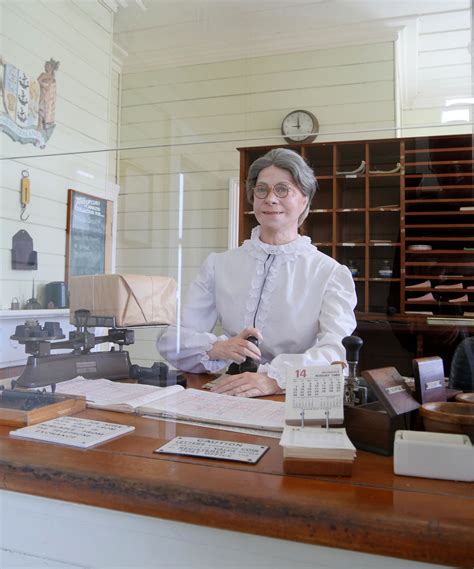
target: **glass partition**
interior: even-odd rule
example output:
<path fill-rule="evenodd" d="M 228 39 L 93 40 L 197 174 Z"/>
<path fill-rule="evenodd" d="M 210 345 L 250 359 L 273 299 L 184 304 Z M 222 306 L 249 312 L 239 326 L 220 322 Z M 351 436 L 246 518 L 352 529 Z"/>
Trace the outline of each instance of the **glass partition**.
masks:
<path fill-rule="evenodd" d="M 69 281 L 70 189 L 108 206 L 107 225 L 103 230 L 109 253 L 104 252 L 104 272 L 171 277 L 177 281 L 179 311 L 189 285 L 208 255 L 238 246 L 256 225 L 251 206 L 245 202 L 242 182 L 252 161 L 271 147 L 290 145 L 313 166 L 320 185 L 303 230 L 319 249 L 350 268 L 357 293 L 358 332 L 365 339 L 360 368 L 393 366 L 411 377 L 413 357 L 441 355 L 448 375 L 455 347 L 471 334 L 474 309 L 474 263 L 472 245 L 473 180 L 471 38 L 471 15 L 469 2 L 459 2 L 450 14 L 433 12 L 418 19 L 418 43 L 414 48 L 409 24 L 396 34 L 352 45 L 332 45 L 215 55 L 197 63 L 188 51 L 189 62 L 168 67 L 147 62 L 135 68 L 124 60 L 121 68 L 105 67 L 108 85 L 97 99 L 100 71 L 88 60 L 84 37 L 79 58 L 95 78 L 84 85 L 85 67 L 75 67 L 70 45 L 62 54 L 63 62 L 57 72 L 56 128 L 44 149 L 17 142 L 2 131 L 1 177 L 2 257 L 0 300 L 2 315 L 16 307 L 32 309 L 29 300 L 35 297 L 43 310 L 48 310 L 47 284 Z M 154 345 L 160 328 L 137 329 L 130 351 L 133 362 L 149 366 L 160 357 Z M 37 269 L 12 267 L 12 238 L 19 232 L 26 232 L 37 255 Z M 281 131 L 285 117 L 294 110 L 309 110 L 318 120 L 307 133 L 296 121 L 296 134 Z M 20 68 L 32 67 L 23 51 L 15 46 L 4 23 L 5 59 Z M 120 12 L 113 27 L 113 16 L 104 16 L 97 7 L 87 17 L 105 21 L 108 37 L 120 41 L 124 32 Z M 22 7 L 3 2 L 5 21 L 14 26 Z M 30 180 L 30 200 L 22 212 L 19 189 L 24 176 Z M 257 45 L 257 32 L 250 27 L 242 41 Z M 107 54 L 104 37 L 97 27 L 94 41 L 102 40 L 102 55 Z M 29 16 L 29 26 L 42 16 L 35 12 Z M 314 4 L 308 3 L 307 18 L 313 17 Z M 210 19 L 203 19 L 201 32 L 210 25 Z M 415 48 L 416 70 L 409 57 Z M 167 38 L 177 24 L 170 21 Z M 34 64 L 41 67 L 44 58 L 37 57 Z M 137 62 L 138 53 L 131 52 L 131 61 Z"/>

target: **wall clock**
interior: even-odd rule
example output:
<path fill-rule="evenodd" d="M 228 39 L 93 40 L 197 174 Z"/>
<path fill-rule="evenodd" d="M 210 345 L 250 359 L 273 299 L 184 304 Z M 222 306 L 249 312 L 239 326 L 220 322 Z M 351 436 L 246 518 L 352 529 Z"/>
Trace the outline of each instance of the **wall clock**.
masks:
<path fill-rule="evenodd" d="M 316 139 L 319 129 L 319 124 L 317 119 L 311 112 L 304 110 L 295 110 L 291 112 L 282 120 L 281 131 L 286 141 L 290 143 L 309 143 Z"/>

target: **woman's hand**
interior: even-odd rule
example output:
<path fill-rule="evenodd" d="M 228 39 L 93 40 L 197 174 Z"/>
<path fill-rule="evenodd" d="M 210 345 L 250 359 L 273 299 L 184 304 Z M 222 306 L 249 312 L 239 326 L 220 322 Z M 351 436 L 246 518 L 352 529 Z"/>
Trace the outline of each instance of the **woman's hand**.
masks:
<path fill-rule="evenodd" d="M 229 376 L 219 379 L 215 385 L 211 388 L 212 392 L 243 397 L 257 397 L 279 393 L 281 390 L 276 380 L 269 378 L 267 374 L 246 372 L 242 374 Z"/>
<path fill-rule="evenodd" d="M 238 335 L 227 340 L 220 341 L 216 341 L 212 347 L 207 353 L 211 360 L 230 360 L 240 364 L 248 357 L 259 361 L 261 356 L 259 348 L 245 338 L 252 336 L 256 336 L 261 342 L 262 338 L 260 331 L 254 327 L 244 328 Z"/>

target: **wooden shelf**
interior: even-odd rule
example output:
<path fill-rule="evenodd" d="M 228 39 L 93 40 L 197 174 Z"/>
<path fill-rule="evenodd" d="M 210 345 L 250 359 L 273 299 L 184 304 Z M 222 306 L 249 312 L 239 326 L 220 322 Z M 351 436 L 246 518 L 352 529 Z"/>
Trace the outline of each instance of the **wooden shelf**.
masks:
<path fill-rule="evenodd" d="M 420 198 L 422 199 L 405 199 L 405 205 L 418 204 L 431 204 L 448 203 L 452 203 L 452 198 L 440 198 L 426 199 Z M 459 198 L 455 199 L 456 203 L 469 203 L 474 204 L 474 198 Z M 407 190 L 411 190 L 413 188 L 407 188 Z"/>
<path fill-rule="evenodd" d="M 404 264 L 407 266 L 418 266 L 441 267 L 456 267 L 460 266 L 467 267 L 474 267 L 474 262 L 451 262 L 421 261 L 408 261 Z M 474 279 L 474 274 L 473 277 Z"/>
<path fill-rule="evenodd" d="M 470 276 L 456 275 L 429 275 L 425 274 L 420 274 L 406 275 L 406 279 L 415 280 L 450 280 L 463 281 L 472 280 L 474 285 L 474 275 Z"/>
<path fill-rule="evenodd" d="M 474 242 L 474 237 L 454 237 L 450 236 L 449 238 L 436 236 L 431 237 L 406 237 L 405 240 L 406 242 L 413 241 L 419 242 L 421 241 L 425 242 L 438 241 L 445 241 L 443 242 L 449 241 L 454 242 L 458 241 L 465 242 Z"/>
<path fill-rule="evenodd" d="M 428 216 L 432 217 L 441 216 L 457 216 L 474 215 L 474 210 L 458 211 L 460 210 L 434 210 L 432 211 L 409 211 L 404 214 L 407 216 L 417 216 L 415 217 L 424 216 Z"/>
<path fill-rule="evenodd" d="M 472 146 L 462 146 L 454 147 L 450 146 L 446 148 L 440 148 L 420 149 L 405 149 L 405 155 L 415 154 L 419 154 L 428 152 L 433 153 L 459 152 L 467 151 L 472 152 Z"/>
<path fill-rule="evenodd" d="M 421 292 L 439 293 L 443 296 L 469 294 L 469 300 L 473 300 L 473 292 L 464 289 L 405 288 L 410 285 L 429 280 L 435 283 L 459 281 L 466 286 L 474 286 L 474 252 L 462 247 L 474 243 L 473 219 L 474 210 L 459 210 L 464 206 L 474 206 L 474 168 L 472 135 L 437 136 L 292 145 L 288 147 L 303 155 L 318 175 L 320 189 L 315 195 L 305 226 L 305 232 L 316 245 L 342 263 L 355 265 L 360 272 L 354 279 L 358 296 L 357 316 L 362 317 L 369 314 L 386 317 L 387 309 L 396 310 L 396 317 L 411 321 L 421 317 L 409 312 L 416 303 L 409 300 L 409 296 Z M 241 159 L 241 203 L 245 204 L 245 179 L 250 164 L 273 147 L 239 148 Z M 246 210 L 240 217 L 240 240 L 247 238 L 256 222 Z M 444 301 L 427 303 L 436 306 L 438 316 L 451 315 L 449 309 L 459 305 Z M 393 271 L 392 278 L 377 277 L 378 271 L 388 261 Z M 418 243 L 433 245 L 430 251 L 412 251 L 407 246 Z M 336 172 L 350 172 L 360 167 L 365 160 L 365 172 L 342 174 Z M 400 163 L 398 172 L 388 172 L 396 167 Z M 461 306 L 469 306 L 473 303 L 465 302 Z"/>
<path fill-rule="evenodd" d="M 405 286 L 405 291 L 410 293 L 433 292 L 446 294 L 444 293 L 450 293 L 459 295 L 463 294 L 467 294 L 469 293 L 474 294 L 474 291 L 470 291 L 466 289 L 462 288 L 438 288 L 430 287 L 432 288 L 427 287 L 411 288 Z"/>
<path fill-rule="evenodd" d="M 409 228 L 433 228 L 442 229 L 440 228 L 447 229 L 452 229 L 452 224 L 446 223 L 447 224 L 434 223 L 432 224 L 418 224 L 408 225 L 404 226 L 408 229 Z M 473 224 L 456 224 L 456 228 L 468 228 L 472 230 L 473 226 Z"/>
<path fill-rule="evenodd" d="M 450 307 L 458 306 L 462 306 L 464 307 L 469 306 L 474 306 L 474 302 L 463 301 L 459 302 L 432 301 L 416 301 L 408 299 L 405 302 L 411 306 L 416 305 L 421 305 L 428 306 L 426 305 L 435 306 L 452 306 Z"/>
<path fill-rule="evenodd" d="M 474 160 L 452 160 L 436 161 L 430 160 L 428 161 L 421 161 L 409 162 L 405 161 L 405 167 L 414 166 L 424 166 L 426 165 L 432 167 L 438 165 L 458 165 L 465 164 L 474 165 Z"/>
<path fill-rule="evenodd" d="M 470 255 L 474 255 L 474 250 L 463 250 L 465 249 L 460 250 L 446 249 L 441 250 L 441 249 L 437 250 L 431 249 L 433 250 L 411 250 L 407 249 L 406 252 L 407 255 L 429 255 L 450 254 L 463 255 L 467 254 Z"/>

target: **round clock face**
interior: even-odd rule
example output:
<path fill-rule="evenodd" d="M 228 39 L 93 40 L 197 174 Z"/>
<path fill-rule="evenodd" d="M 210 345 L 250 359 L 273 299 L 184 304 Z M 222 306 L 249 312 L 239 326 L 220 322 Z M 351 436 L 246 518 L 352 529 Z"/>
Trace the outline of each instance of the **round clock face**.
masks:
<path fill-rule="evenodd" d="M 319 125 L 317 119 L 311 112 L 303 110 L 295 110 L 288 114 L 283 120 L 281 128 L 282 133 L 288 142 L 312 142 L 316 137 L 319 129 Z"/>

